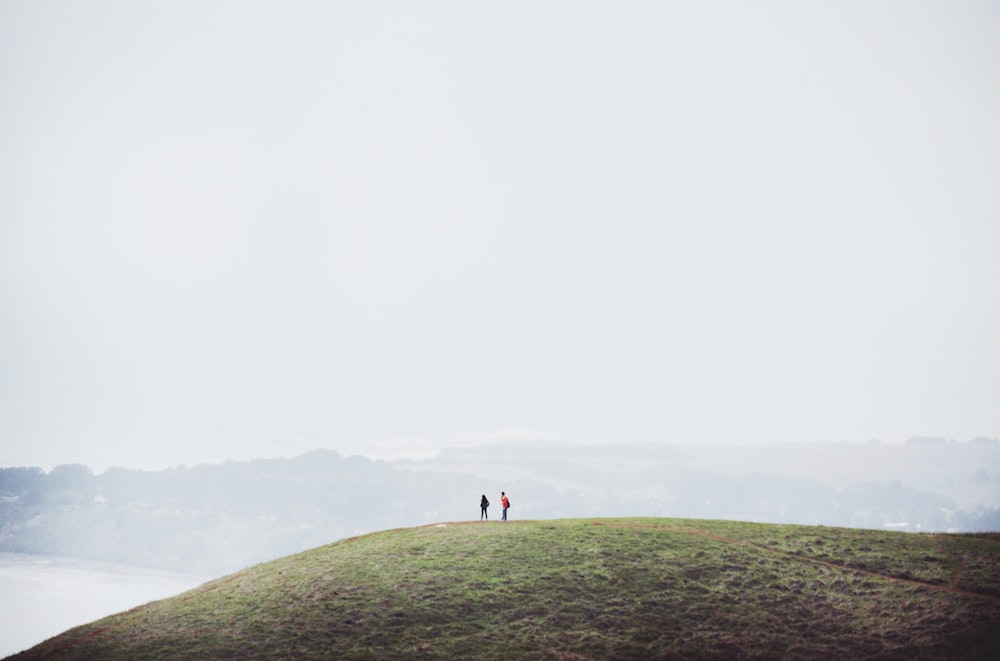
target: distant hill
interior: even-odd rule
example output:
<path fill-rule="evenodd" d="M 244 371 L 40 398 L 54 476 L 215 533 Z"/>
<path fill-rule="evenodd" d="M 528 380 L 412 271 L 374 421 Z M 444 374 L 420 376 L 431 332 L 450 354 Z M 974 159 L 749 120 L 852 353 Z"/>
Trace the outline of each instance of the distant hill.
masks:
<path fill-rule="evenodd" d="M 0 467 L 0 552 L 59 555 L 219 576 L 349 536 L 440 521 L 478 518 L 480 496 L 485 493 L 497 504 L 502 489 L 515 498 L 518 518 L 544 519 L 638 516 L 733 520 L 931 532 L 1000 532 L 1000 444 L 956 443 L 937 445 L 827 443 L 742 446 L 694 444 L 632 444 L 580 445 L 552 442 L 498 444 L 448 450 L 426 460 L 386 462 L 319 449 L 292 459 L 262 459 L 148 471 L 114 468 L 96 475 L 85 465 L 59 465 L 47 473 L 36 467 Z"/>
<path fill-rule="evenodd" d="M 12 659 L 411 659 L 415 658 L 540 659 L 749 658 L 943 658 L 1000 659 L 1000 535 L 911 534 L 854 529 L 659 518 L 602 518 L 445 524 L 381 532 L 345 540 L 243 570 L 180 595 L 72 629 Z"/>

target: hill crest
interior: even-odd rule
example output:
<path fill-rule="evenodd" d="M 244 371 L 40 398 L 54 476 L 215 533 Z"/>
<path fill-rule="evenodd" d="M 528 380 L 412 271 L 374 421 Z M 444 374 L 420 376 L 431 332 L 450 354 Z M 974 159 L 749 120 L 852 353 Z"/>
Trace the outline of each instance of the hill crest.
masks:
<path fill-rule="evenodd" d="M 997 658 L 1000 647 L 1000 540 L 997 535 L 926 535 L 850 529 L 678 519 L 628 518 L 438 524 L 379 532 L 343 540 L 217 579 L 176 597 L 153 603 L 70 630 L 12 659 L 268 658 L 471 658 L 494 659 L 711 658 Z"/>

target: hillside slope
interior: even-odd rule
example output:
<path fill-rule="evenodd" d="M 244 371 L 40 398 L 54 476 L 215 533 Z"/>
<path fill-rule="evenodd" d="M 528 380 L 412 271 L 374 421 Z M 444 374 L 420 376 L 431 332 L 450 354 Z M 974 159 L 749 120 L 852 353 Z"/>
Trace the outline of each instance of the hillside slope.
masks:
<path fill-rule="evenodd" d="M 261 565 L 205 584 L 189 592 L 78 627 L 11 658 L 19 659 L 476 658 L 482 659 L 687 658 L 1000 658 L 1000 536 L 922 535 L 848 529 L 671 519 L 633 518 L 447 524 L 390 531 L 349 539 Z"/>

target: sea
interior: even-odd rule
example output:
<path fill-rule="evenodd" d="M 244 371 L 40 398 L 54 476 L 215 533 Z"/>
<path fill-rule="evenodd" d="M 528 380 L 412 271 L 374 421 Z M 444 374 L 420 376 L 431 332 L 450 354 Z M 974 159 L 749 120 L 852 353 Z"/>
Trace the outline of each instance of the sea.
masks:
<path fill-rule="evenodd" d="M 177 595 L 204 583 L 213 577 L 136 567 L 106 562 L 47 556 L 0 553 L 0 659 L 29 648 L 71 628 L 154 601 Z"/>

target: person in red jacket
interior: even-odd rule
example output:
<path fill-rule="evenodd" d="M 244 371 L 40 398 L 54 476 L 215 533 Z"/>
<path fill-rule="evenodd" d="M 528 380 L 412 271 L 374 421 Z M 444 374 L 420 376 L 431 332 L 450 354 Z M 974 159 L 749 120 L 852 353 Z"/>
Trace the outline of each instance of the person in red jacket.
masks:
<path fill-rule="evenodd" d="M 502 517 L 503 522 L 507 520 L 507 511 L 510 506 L 508 497 L 505 494 L 505 492 L 501 492 Z"/>

